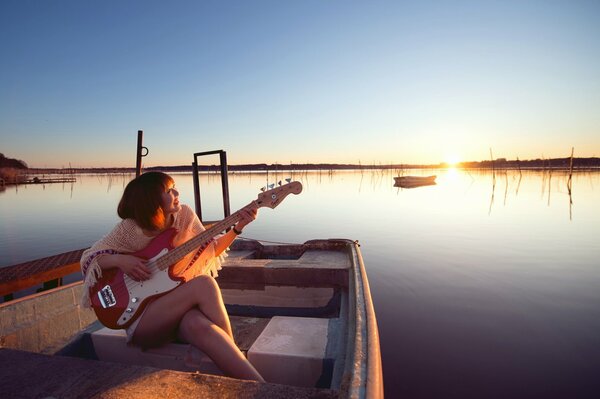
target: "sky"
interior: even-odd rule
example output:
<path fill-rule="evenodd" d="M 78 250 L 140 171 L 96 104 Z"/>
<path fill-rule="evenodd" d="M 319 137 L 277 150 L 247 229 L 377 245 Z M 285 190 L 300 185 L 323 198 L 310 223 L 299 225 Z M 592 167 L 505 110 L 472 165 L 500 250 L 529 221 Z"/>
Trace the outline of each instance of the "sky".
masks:
<path fill-rule="evenodd" d="M 24 161 L 31 167 L 134 167 L 138 129 L 144 131 L 144 145 L 150 148 L 144 166 L 191 164 L 194 152 L 225 149 L 229 163 L 288 163 L 434 164 L 450 160 L 473 161 L 493 158 L 528 159 L 570 156 L 572 146 L 579 157 L 600 156 L 600 1 L 328 1 L 324 0 L 270 1 L 133 1 L 1 0 L 0 9 L 0 153 Z M 218 163 L 216 156 L 205 163 Z"/>

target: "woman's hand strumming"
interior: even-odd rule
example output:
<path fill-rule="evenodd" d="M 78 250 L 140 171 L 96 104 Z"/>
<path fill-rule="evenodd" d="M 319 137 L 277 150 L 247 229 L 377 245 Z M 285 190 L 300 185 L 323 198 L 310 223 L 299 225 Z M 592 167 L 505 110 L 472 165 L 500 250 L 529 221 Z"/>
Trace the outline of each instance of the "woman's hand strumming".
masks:
<path fill-rule="evenodd" d="M 114 259 L 117 261 L 117 266 L 127 275 L 131 278 L 136 281 L 143 281 L 149 279 L 151 275 L 150 271 L 146 265 L 147 261 L 143 259 L 134 256 L 132 255 L 120 254 L 118 255 L 113 255 L 119 257 L 118 259 Z"/>

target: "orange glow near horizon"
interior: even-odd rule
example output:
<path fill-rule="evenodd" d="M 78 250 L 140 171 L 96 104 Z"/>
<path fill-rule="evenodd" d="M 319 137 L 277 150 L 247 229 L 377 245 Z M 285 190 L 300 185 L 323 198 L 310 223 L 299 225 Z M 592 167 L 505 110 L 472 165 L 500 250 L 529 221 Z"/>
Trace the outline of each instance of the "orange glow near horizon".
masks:
<path fill-rule="evenodd" d="M 459 163 L 461 162 L 460 157 L 456 154 L 449 154 L 445 156 L 445 160 L 444 162 L 450 167 L 454 167 Z"/>

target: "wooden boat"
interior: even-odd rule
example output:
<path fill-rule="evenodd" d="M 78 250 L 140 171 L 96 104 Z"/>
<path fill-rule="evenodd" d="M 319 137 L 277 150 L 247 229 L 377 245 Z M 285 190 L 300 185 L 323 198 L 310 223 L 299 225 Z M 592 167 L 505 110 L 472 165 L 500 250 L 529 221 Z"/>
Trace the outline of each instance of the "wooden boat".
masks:
<path fill-rule="evenodd" d="M 436 184 L 435 180 L 437 176 L 433 175 L 431 176 L 406 176 L 394 177 L 396 187 L 409 188 L 413 188 L 423 186 L 432 185 Z"/>
<path fill-rule="evenodd" d="M 158 348 L 143 350 L 126 344 L 124 330 L 108 330 L 98 322 L 93 311 L 79 306 L 82 284 L 77 282 L 0 305 L 0 360 L 4 366 L 0 378 L 4 397 L 58 397 L 62 398 L 101 397 L 114 398 L 185 397 L 257 398 L 261 397 L 383 398 L 383 385 L 378 330 L 366 274 L 358 243 L 348 240 L 313 240 L 299 245 L 264 245 L 256 241 L 238 239 L 234 242 L 217 280 L 222 290 L 238 346 L 268 382 L 262 383 L 226 378 L 205 354 L 184 343 L 172 342 Z M 72 263 L 66 269 L 74 271 Z"/>

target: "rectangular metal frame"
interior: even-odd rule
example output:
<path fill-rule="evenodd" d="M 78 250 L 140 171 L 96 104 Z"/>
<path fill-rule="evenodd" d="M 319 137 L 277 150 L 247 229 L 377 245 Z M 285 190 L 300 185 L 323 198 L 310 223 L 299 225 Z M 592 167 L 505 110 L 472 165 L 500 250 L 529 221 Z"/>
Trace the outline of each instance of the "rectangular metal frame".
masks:
<path fill-rule="evenodd" d="M 228 171 L 226 151 L 222 150 L 215 150 L 204 152 L 194 153 L 194 160 L 192 164 L 193 170 L 194 195 L 195 201 L 195 207 L 196 213 L 199 219 L 204 223 L 202 216 L 201 200 L 199 178 L 198 157 L 210 155 L 219 154 L 220 162 L 221 181 L 222 187 L 223 201 L 224 217 L 230 216 L 230 205 L 228 181 Z"/>

